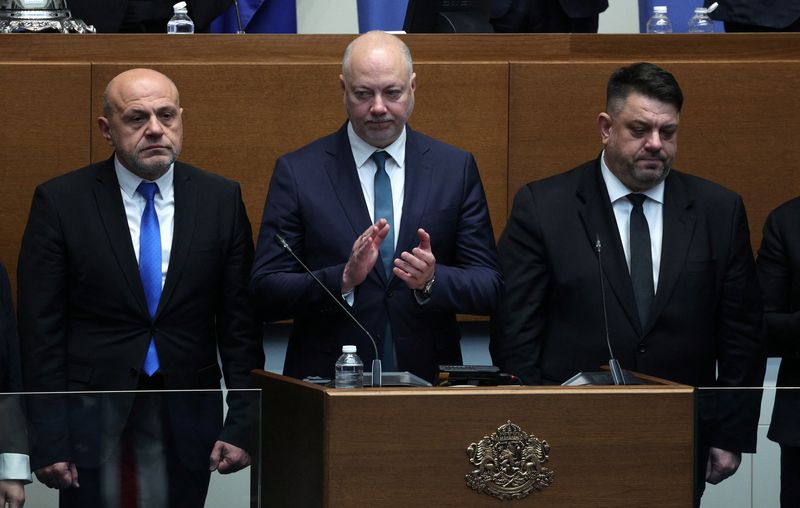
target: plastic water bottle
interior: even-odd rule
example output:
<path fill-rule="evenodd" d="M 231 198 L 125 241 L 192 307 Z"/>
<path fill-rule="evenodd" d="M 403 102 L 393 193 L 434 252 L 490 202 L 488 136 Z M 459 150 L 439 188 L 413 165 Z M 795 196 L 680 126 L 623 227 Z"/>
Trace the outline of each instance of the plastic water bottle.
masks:
<path fill-rule="evenodd" d="M 337 361 L 335 365 L 335 388 L 359 388 L 363 387 L 363 362 L 356 353 L 357 349 L 355 345 L 346 345 L 342 347 L 342 354 Z"/>
<path fill-rule="evenodd" d="M 646 28 L 647 33 L 672 33 L 672 24 L 667 15 L 667 6 L 653 6 L 653 14 L 647 23 Z"/>
<path fill-rule="evenodd" d="M 182 1 L 177 3 L 173 6 L 174 14 L 167 24 L 167 34 L 193 34 L 195 29 L 194 24 L 188 14 L 187 5 L 185 1 Z"/>
<path fill-rule="evenodd" d="M 703 7 L 697 7 L 694 9 L 694 13 L 688 24 L 688 33 L 714 33 L 714 28 L 713 22 L 708 15 L 708 9 Z"/>

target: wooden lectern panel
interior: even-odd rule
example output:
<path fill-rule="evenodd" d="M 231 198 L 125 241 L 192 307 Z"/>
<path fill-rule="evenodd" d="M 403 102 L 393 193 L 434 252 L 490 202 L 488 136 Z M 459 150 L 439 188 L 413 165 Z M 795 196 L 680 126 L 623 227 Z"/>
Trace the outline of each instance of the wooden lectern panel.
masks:
<path fill-rule="evenodd" d="M 691 506 L 693 491 L 693 388 L 678 385 L 607 387 L 374 388 L 356 390 L 324 389 L 270 373 L 254 373 L 255 384 L 263 389 L 262 436 L 262 506 L 312 506 L 337 507 L 376 506 L 499 507 L 498 499 L 471 490 L 464 477 L 475 468 L 468 460 L 466 449 L 510 420 L 526 432 L 548 442 L 551 456 L 545 466 L 554 471 L 553 484 L 520 500 L 505 502 L 510 506 L 578 507 Z"/>

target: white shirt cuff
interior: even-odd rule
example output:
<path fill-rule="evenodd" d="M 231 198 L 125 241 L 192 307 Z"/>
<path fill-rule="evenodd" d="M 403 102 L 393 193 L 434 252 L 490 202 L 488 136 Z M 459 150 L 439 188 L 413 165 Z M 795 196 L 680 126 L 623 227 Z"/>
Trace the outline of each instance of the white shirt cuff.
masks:
<path fill-rule="evenodd" d="M 0 453 L 0 480 L 18 480 L 28 482 L 32 482 L 30 467 L 29 456 L 24 454 L 16 453 Z"/>

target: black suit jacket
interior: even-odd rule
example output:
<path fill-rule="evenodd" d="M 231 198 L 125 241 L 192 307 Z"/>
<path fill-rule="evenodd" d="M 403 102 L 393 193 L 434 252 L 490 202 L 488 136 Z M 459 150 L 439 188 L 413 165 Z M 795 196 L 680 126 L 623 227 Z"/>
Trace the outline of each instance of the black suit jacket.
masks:
<path fill-rule="evenodd" d="M 56 391 L 135 390 L 151 336 L 154 336 L 166 389 L 219 389 L 221 373 L 228 388 L 248 388 L 250 369 L 263 368 L 263 350 L 248 295 L 247 285 L 253 252 L 251 231 L 237 183 L 176 161 L 174 168 L 174 233 L 167 276 L 155 318 L 149 316 L 112 158 L 56 178 L 37 187 L 20 249 L 18 310 L 26 391 Z M 31 401 L 33 469 L 53 462 L 71 460 L 88 467 L 101 463 L 117 442 L 134 398 L 117 394 L 87 402 L 76 395 Z M 249 411 L 245 398 L 228 395 L 230 410 L 223 430 L 221 400 L 215 393 L 183 394 L 168 403 L 168 418 L 175 430 L 175 441 L 182 458 L 194 467 L 206 463 L 214 441 L 218 438 L 253 451 L 248 438 Z M 222 361 L 222 373 L 216 359 L 218 347 Z"/>
<path fill-rule="evenodd" d="M 6 394 L 10 392 L 22 392 L 22 378 L 20 367 L 19 346 L 9 280 L 5 266 L 0 263 L 0 453 L 18 453 L 27 454 L 28 448 L 25 417 L 21 396 Z"/>
<path fill-rule="evenodd" d="M 492 321 L 491 352 L 496 365 L 532 384 L 562 382 L 580 371 L 595 371 L 609 360 L 605 341 L 595 238 L 602 241 L 602 264 L 608 311 L 608 326 L 614 353 L 624 368 L 695 386 L 761 386 L 765 367 L 762 309 L 744 207 L 739 196 L 711 182 L 672 170 L 666 179 L 663 212 L 663 240 L 657 293 L 646 325 L 640 326 L 624 252 L 598 159 L 556 176 L 528 184 L 518 192 L 498 249 L 506 283 L 502 305 Z M 733 403 L 709 401 L 701 405 L 701 419 L 715 428 L 710 445 L 732 451 L 754 450 L 759 401 L 751 401 L 742 408 Z"/>
<path fill-rule="evenodd" d="M 461 356 L 456 313 L 488 314 L 495 308 L 501 284 L 493 234 L 482 184 L 473 157 L 468 153 L 407 128 L 404 208 L 394 257 L 418 245 L 417 228 L 424 228 L 431 236 L 432 251 L 436 258 L 435 284 L 430 302 L 421 306 L 405 283 L 393 276 L 388 280 L 379 260 L 364 282 L 356 288 L 353 312 L 380 344 L 387 320 L 391 323 L 399 367 L 432 381 L 440 364 L 460 364 Z M 260 231 L 252 285 L 265 320 L 294 319 L 283 373 L 294 377 L 331 376 L 343 344 L 356 344 L 368 370 L 374 350 L 363 333 L 272 238 L 279 232 L 335 296 L 341 294 L 342 273 L 356 238 L 371 225 L 345 125 L 339 131 L 278 159 L 271 182 Z"/>
<path fill-rule="evenodd" d="M 118 32 L 123 23 L 128 6 L 128 0 L 69 0 L 68 7 L 72 16 L 94 26 L 99 33 L 114 33 Z M 228 0 L 187 0 L 188 8 L 188 14 L 195 24 L 196 31 L 207 31 L 211 21 L 221 14 L 232 2 Z M 163 2 L 165 8 L 158 13 L 165 12 L 168 19 L 171 15 L 171 7 L 176 1 L 168 0 Z M 166 24 L 162 30 L 166 34 Z"/>
<path fill-rule="evenodd" d="M 542 32 L 543 27 L 560 26 L 559 20 L 565 15 L 569 18 L 575 19 L 596 17 L 608 8 L 608 0 L 494 0 L 492 4 L 490 15 L 492 24 L 497 32 Z M 558 10 L 559 9 L 563 12 L 553 12 Z"/>
<path fill-rule="evenodd" d="M 717 0 L 718 8 L 710 15 L 713 19 L 723 21 L 763 27 L 781 29 L 789 26 L 800 18 L 800 3 L 795 0 Z M 703 4 L 707 7 L 716 0 L 706 0 Z"/>
<path fill-rule="evenodd" d="M 758 271 L 764 294 L 765 310 L 770 340 L 769 355 L 782 358 L 777 383 L 779 387 L 800 387 L 800 198 L 795 198 L 774 210 L 768 217 L 763 230 L 763 237 L 758 257 Z M 795 390 L 777 390 L 768 438 L 788 446 L 800 446 L 800 394 Z"/>

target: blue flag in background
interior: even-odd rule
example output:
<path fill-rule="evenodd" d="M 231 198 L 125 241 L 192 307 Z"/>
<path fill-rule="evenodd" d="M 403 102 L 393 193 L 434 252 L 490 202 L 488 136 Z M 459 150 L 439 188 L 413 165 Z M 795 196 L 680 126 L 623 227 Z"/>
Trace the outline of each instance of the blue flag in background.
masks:
<path fill-rule="evenodd" d="M 363 33 L 373 30 L 396 31 L 402 30 L 404 22 L 408 0 L 357 0 L 358 14 L 359 32 Z"/>
<path fill-rule="evenodd" d="M 238 0 L 242 25 L 247 33 L 297 33 L 297 26 L 296 4 L 295 0 Z M 212 21 L 210 32 L 215 33 L 237 33 L 237 21 L 234 7 L 232 4 L 224 13 Z"/>

